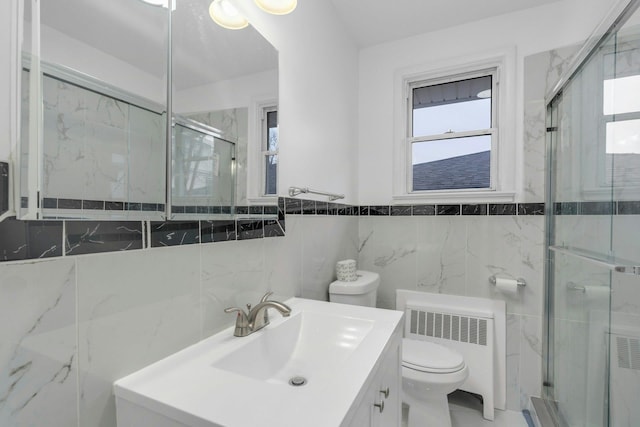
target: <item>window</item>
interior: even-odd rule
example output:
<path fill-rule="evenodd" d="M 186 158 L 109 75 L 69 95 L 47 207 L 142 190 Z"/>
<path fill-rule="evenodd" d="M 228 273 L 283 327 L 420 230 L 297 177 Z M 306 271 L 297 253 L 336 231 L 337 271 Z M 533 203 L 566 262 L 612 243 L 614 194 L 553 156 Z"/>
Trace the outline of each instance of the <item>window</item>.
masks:
<path fill-rule="evenodd" d="M 263 108 L 262 123 L 262 157 L 263 171 L 262 175 L 263 183 L 263 195 L 268 196 L 277 195 L 277 177 L 278 155 L 278 126 L 277 107 L 271 106 Z"/>
<path fill-rule="evenodd" d="M 492 68 L 479 71 L 432 79 L 408 80 L 407 149 L 410 162 L 407 166 L 408 192 L 448 191 L 465 190 L 495 190 L 496 156 L 492 154 L 496 151 L 498 134 L 497 119 L 497 68 Z"/>

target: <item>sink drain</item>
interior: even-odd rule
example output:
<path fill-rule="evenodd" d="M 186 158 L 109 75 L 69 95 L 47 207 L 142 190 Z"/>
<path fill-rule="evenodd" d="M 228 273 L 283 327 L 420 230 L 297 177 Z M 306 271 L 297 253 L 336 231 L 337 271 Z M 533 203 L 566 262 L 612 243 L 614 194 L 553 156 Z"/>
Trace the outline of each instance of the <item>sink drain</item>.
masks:
<path fill-rule="evenodd" d="M 302 386 L 306 384 L 307 382 L 306 378 L 299 376 L 295 376 L 297 377 L 293 377 L 289 380 L 289 384 L 293 386 Z"/>

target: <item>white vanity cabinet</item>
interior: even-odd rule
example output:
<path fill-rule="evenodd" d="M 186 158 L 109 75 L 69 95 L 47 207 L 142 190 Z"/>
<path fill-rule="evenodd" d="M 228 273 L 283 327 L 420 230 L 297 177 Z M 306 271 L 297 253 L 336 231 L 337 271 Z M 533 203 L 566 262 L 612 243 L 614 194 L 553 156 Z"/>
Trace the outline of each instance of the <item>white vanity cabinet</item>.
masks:
<path fill-rule="evenodd" d="M 289 317 L 273 316 L 268 326 L 246 337 L 234 337 L 232 327 L 114 382 L 118 427 L 237 427 L 260 426 L 297 427 L 400 427 L 401 409 L 401 349 L 403 312 L 296 298 L 285 301 L 292 311 Z M 295 386 L 289 381 L 302 376 L 308 381 L 301 386 Z"/>
<path fill-rule="evenodd" d="M 353 417 L 347 419 L 345 425 L 352 427 L 400 427 L 401 423 L 401 334 L 394 334 L 390 340 L 372 374 L 369 380 L 365 385 L 359 396 Z"/>

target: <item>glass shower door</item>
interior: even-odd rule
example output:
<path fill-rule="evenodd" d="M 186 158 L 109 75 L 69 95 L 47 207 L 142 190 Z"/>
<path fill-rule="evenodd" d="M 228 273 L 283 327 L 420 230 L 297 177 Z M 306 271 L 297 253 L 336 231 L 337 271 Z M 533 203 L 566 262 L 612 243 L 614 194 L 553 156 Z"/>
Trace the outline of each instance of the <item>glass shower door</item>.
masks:
<path fill-rule="evenodd" d="M 547 331 L 544 397 L 551 404 L 558 425 L 579 426 L 633 426 L 640 425 L 640 319 L 640 210 L 640 27 L 633 15 L 624 26 L 615 29 L 599 43 L 548 106 L 548 194 L 547 238 L 548 244 L 547 288 Z"/>

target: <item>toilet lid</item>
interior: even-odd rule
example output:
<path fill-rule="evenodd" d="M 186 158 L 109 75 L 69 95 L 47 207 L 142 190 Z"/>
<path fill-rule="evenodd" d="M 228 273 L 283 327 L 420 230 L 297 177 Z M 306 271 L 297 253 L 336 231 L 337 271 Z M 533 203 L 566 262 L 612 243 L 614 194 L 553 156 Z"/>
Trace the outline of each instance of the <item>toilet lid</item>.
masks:
<path fill-rule="evenodd" d="M 424 372 L 439 373 L 449 373 L 458 371 L 464 367 L 464 359 L 460 354 L 453 350 L 448 348 L 431 342 L 408 339 L 404 338 L 403 341 L 402 353 L 403 351 L 403 366 L 416 370 Z"/>

